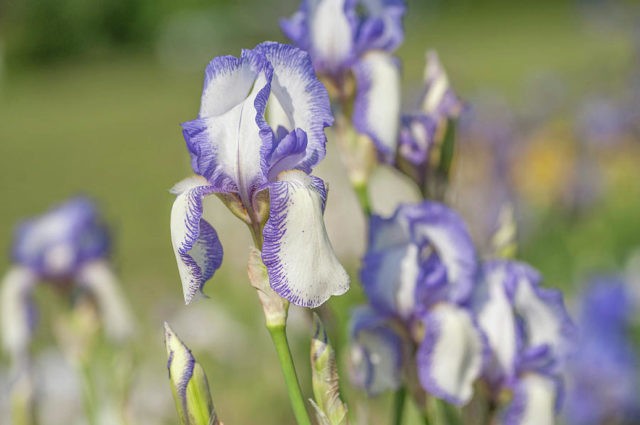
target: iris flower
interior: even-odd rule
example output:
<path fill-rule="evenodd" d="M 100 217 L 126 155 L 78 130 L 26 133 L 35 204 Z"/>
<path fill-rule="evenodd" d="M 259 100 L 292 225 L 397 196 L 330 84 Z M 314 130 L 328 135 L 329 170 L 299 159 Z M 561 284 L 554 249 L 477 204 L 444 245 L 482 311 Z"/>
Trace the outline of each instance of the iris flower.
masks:
<path fill-rule="evenodd" d="M 71 287 L 91 294 L 101 314 L 107 334 L 117 340 L 129 336 L 133 327 L 133 321 L 120 289 L 117 279 L 112 271 L 108 261 L 110 246 L 108 231 L 93 203 L 84 198 L 75 198 L 53 209 L 41 216 L 24 222 L 17 228 L 12 249 L 12 267 L 5 276 L 0 294 L 0 306 L 4 347 L 17 360 L 26 354 L 35 325 L 36 307 L 32 299 L 34 290 L 40 281 L 46 281 L 60 289 Z"/>
<path fill-rule="evenodd" d="M 192 169 L 197 175 L 176 185 L 173 190 L 177 196 L 171 212 L 171 233 L 186 302 L 190 303 L 220 266 L 223 254 L 222 246 L 215 230 L 203 217 L 204 210 L 203 197 L 216 193 L 249 225 L 258 244 L 262 246 L 262 259 L 267 269 L 271 287 L 282 297 L 297 305 L 316 308 L 332 296 L 347 292 L 349 278 L 336 257 L 325 230 L 323 216 L 328 190 L 322 180 L 309 173 L 325 155 L 326 138 L 323 129 L 333 123 L 327 91 L 316 77 L 307 53 L 294 47 L 267 41 L 251 50 L 244 50 L 239 58 L 228 56 L 214 58 L 207 66 L 199 114 L 196 119 L 183 124 L 183 133 L 191 158 Z"/>
<path fill-rule="evenodd" d="M 554 417 L 560 406 L 562 383 L 560 375 L 561 365 L 567 354 L 575 330 L 564 305 L 561 291 L 540 287 L 541 278 L 537 271 L 525 264 L 513 261 L 497 260 L 484 264 L 483 278 L 473 302 L 478 322 L 486 338 L 491 356 L 482 374 L 497 401 L 502 391 L 513 392 L 513 399 L 502 412 L 502 420 L 506 425 L 543 424 L 554 424 Z"/>
<path fill-rule="evenodd" d="M 382 159 L 391 163 L 397 143 L 400 103 L 400 75 L 399 62 L 392 54 L 405 38 L 402 21 L 406 7 L 402 0 L 303 0 L 299 9 L 291 18 L 282 20 L 281 27 L 286 36 L 302 49 L 309 51 L 315 68 L 340 94 L 341 100 L 349 96 L 349 81 L 355 77 L 356 89 L 353 117 L 353 124 L 358 132 L 367 136 L 373 141 Z"/>
<path fill-rule="evenodd" d="M 395 388 L 402 382 L 400 374 L 406 361 L 414 356 L 420 385 L 431 394 L 455 404 L 464 404 L 471 398 L 473 381 L 479 376 L 484 358 L 482 339 L 466 306 L 472 293 L 476 276 L 476 253 L 463 222 L 457 214 L 442 204 L 427 201 L 416 205 L 402 205 L 391 218 L 372 217 L 368 249 L 364 258 L 361 276 L 370 305 L 356 312 L 352 326 L 355 361 L 360 376 L 359 383 L 372 393 Z M 413 339 L 417 352 L 406 356 L 407 336 Z"/>

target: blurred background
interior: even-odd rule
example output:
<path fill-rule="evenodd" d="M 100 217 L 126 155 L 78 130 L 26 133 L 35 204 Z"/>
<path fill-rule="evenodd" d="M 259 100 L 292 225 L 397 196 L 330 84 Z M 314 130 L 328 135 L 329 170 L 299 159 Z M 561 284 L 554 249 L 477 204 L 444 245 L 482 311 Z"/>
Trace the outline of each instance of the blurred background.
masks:
<path fill-rule="evenodd" d="M 265 40 L 284 41 L 277 20 L 296 11 L 298 1 L 146 0 L 0 0 L 0 265 L 0 272 L 9 268 L 9 250 L 15 224 L 75 194 L 85 194 L 97 201 L 111 226 L 115 242 L 113 261 L 139 320 L 132 377 L 131 410 L 137 424 L 176 423 L 166 372 L 161 322 L 168 320 L 206 368 L 220 417 L 228 424 L 256 423 L 279 424 L 292 422 L 285 389 L 254 292 L 248 285 L 245 269 L 250 238 L 244 227 L 214 198 L 208 219 L 218 229 L 226 252 L 222 268 L 204 290 L 211 298 L 185 308 L 169 235 L 169 213 L 174 197 L 167 190 L 191 172 L 179 124 L 197 116 L 204 66 L 215 55 L 234 54 Z M 460 124 L 460 140 L 451 202 L 460 209 L 481 249 L 488 246 L 500 204 L 508 200 L 514 204 L 520 232 L 520 257 L 542 271 L 547 285 L 564 289 L 570 300 L 591 273 L 624 273 L 640 242 L 640 9 L 636 2 L 554 0 L 531 2 L 454 0 L 411 0 L 405 22 L 406 40 L 398 53 L 403 62 L 403 105 L 413 108 L 421 85 L 426 49 L 437 49 L 456 91 L 468 103 Z M 331 185 L 326 224 L 334 245 L 354 279 L 352 292 L 331 302 L 337 326 L 343 332 L 349 309 L 364 298 L 355 279 L 364 246 L 364 223 L 330 139 L 329 154 L 317 173 Z M 61 306 L 53 291 L 42 288 L 36 295 L 42 310 L 35 344 L 43 385 L 43 424 L 82 424 L 79 385 L 51 342 L 50 319 Z M 418 198 L 406 181 L 387 169 L 374 176 L 374 208 L 389 214 L 398 202 Z M 301 375 L 305 381 L 310 323 L 302 311 L 290 330 Z M 383 396 L 375 409 L 363 396 L 350 393 L 350 409 L 371 417 L 369 423 L 386 423 L 386 407 L 391 401 Z M 5 417 L 7 397 L 5 380 L 0 398 L 0 417 Z M 0 363 L 0 380 L 6 379 L 5 363 Z"/>

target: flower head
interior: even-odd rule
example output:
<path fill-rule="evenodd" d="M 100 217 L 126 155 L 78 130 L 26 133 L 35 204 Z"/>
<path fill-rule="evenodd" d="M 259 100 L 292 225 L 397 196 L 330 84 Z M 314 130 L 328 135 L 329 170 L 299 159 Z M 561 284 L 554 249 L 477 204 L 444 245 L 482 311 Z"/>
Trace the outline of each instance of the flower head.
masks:
<path fill-rule="evenodd" d="M 540 274 L 527 265 L 513 261 L 497 260 L 484 264 L 483 277 L 474 297 L 473 308 L 477 315 L 477 321 L 487 341 L 491 357 L 484 368 L 483 376 L 497 399 L 503 390 L 513 391 L 515 399 L 505 408 L 504 415 L 505 424 L 523 424 L 528 423 L 551 424 L 560 404 L 561 389 L 560 366 L 568 351 L 575 329 L 565 308 L 561 292 L 540 286 Z"/>
<path fill-rule="evenodd" d="M 431 394 L 456 404 L 464 404 L 471 398 L 473 381 L 479 376 L 484 356 L 482 338 L 466 305 L 472 292 L 476 276 L 476 253 L 463 222 L 457 214 L 442 204 L 427 201 L 416 205 L 402 205 L 391 218 L 372 217 L 369 244 L 361 273 L 364 288 L 372 307 L 361 310 L 353 316 L 352 335 L 355 342 L 354 353 L 363 359 L 359 363 L 366 365 L 363 382 L 381 382 L 364 386 L 371 392 L 394 388 L 401 378 L 398 374 L 402 367 L 393 362 L 377 363 L 386 365 L 386 369 L 375 368 L 376 362 L 371 361 L 372 353 L 393 353 L 386 357 L 402 363 L 413 357 L 421 386 Z M 413 346 L 413 354 L 403 354 L 407 338 Z"/>
<path fill-rule="evenodd" d="M 199 176 L 182 181 L 174 188 L 177 198 L 172 209 L 171 224 L 172 238 L 187 304 L 201 291 L 204 284 L 220 266 L 222 259 L 222 246 L 213 227 L 203 217 L 203 197 L 214 193 L 220 195 L 253 230 L 254 236 L 262 243 L 262 258 L 267 268 L 271 286 L 279 295 L 298 305 L 316 307 L 333 295 L 343 294 L 348 288 L 348 277 L 336 258 L 325 231 L 323 216 L 327 193 L 323 180 L 308 174 L 325 155 L 326 138 L 323 129 L 333 122 L 326 90 L 315 76 L 308 54 L 294 47 L 266 41 L 252 50 L 244 50 L 240 58 L 227 56 L 214 58 L 207 67 L 199 117 L 183 124 L 183 132 L 191 157 L 193 171 Z"/>
<path fill-rule="evenodd" d="M 70 283 L 83 292 L 90 294 L 100 313 L 105 330 L 108 336 L 116 340 L 123 340 L 130 336 L 133 330 L 133 321 L 119 284 L 108 263 L 109 243 L 108 231 L 94 204 L 86 198 L 77 197 L 55 207 L 41 216 L 26 221 L 18 226 L 12 249 L 13 266 L 4 277 L 0 293 L 0 310 L 2 314 L 2 333 L 5 349 L 17 360 L 26 354 L 36 321 L 36 307 L 33 301 L 33 292 L 40 280 L 50 281 L 63 287 Z"/>

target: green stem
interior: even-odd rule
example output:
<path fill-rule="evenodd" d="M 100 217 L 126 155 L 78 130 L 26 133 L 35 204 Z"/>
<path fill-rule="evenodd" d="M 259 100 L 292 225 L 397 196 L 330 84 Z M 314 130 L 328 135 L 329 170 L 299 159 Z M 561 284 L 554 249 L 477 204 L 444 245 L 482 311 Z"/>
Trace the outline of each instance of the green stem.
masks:
<path fill-rule="evenodd" d="M 89 425 L 97 425 L 97 412 L 95 402 L 94 387 L 90 369 L 88 362 L 83 361 L 80 366 L 83 385 L 83 402 L 86 418 Z"/>
<path fill-rule="evenodd" d="M 268 327 L 270 334 L 276 349 L 288 391 L 290 400 L 294 413 L 298 425 L 311 425 L 304 399 L 298 380 L 295 368 L 289 347 L 286 334 L 286 329 L 284 325 L 273 326 Z"/>
<path fill-rule="evenodd" d="M 368 186 L 365 182 L 361 184 L 354 184 L 353 187 L 358 199 L 360 205 L 366 217 L 369 218 L 372 214 L 372 209 L 368 192 Z"/>
<path fill-rule="evenodd" d="M 404 411 L 404 407 L 407 393 L 406 389 L 403 385 L 402 387 L 398 389 L 395 393 L 394 398 L 394 410 L 392 420 L 392 424 L 397 425 L 401 425 L 402 423 Z"/>

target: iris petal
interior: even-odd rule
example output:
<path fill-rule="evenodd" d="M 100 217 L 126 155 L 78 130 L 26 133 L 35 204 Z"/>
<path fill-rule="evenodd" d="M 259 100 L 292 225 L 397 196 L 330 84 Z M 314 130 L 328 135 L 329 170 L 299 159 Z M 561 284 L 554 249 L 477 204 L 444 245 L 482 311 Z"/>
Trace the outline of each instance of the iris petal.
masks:
<path fill-rule="evenodd" d="M 398 140 L 398 131 L 400 116 L 400 78 L 399 65 L 396 59 L 385 52 L 374 51 L 366 54 L 355 65 L 353 69 L 357 85 L 357 92 L 354 104 L 353 124 L 359 132 L 370 137 L 374 143 L 382 159 L 387 162 L 391 162 L 394 157 Z"/>
<path fill-rule="evenodd" d="M 222 262 L 223 250 L 215 229 L 203 218 L 203 197 L 214 192 L 214 187 L 210 185 L 202 178 L 191 178 L 175 186 L 174 191 L 177 195 L 171 211 L 171 237 L 174 250 L 182 283 L 185 303 L 189 303 L 201 292 L 206 281 L 211 278 Z"/>
<path fill-rule="evenodd" d="M 476 330 L 470 315 L 463 309 L 450 304 L 443 303 L 434 307 L 423 319 L 426 330 L 426 334 L 419 348 L 417 355 L 417 361 L 420 382 L 425 389 L 436 396 L 454 404 L 461 405 L 469 401 L 473 392 L 473 383 L 480 374 L 483 360 L 483 346 L 480 333 Z"/>
<path fill-rule="evenodd" d="M 337 259 L 327 235 L 324 223 L 323 216 L 327 193 L 324 182 L 320 179 L 295 170 L 281 173 L 277 181 L 269 185 L 270 201 L 270 216 L 263 230 L 264 242 L 262 253 L 262 259 L 268 271 L 271 286 L 282 297 L 297 305 L 314 308 L 322 304 L 332 295 L 340 295 L 346 292 L 349 286 L 349 277 Z"/>
<path fill-rule="evenodd" d="M 27 268 L 21 267 L 14 267 L 5 276 L 0 289 L 0 314 L 3 346 L 15 360 L 23 359 L 27 352 L 33 331 L 34 319 L 34 309 L 32 297 L 32 292 L 37 282 L 37 276 Z"/>

